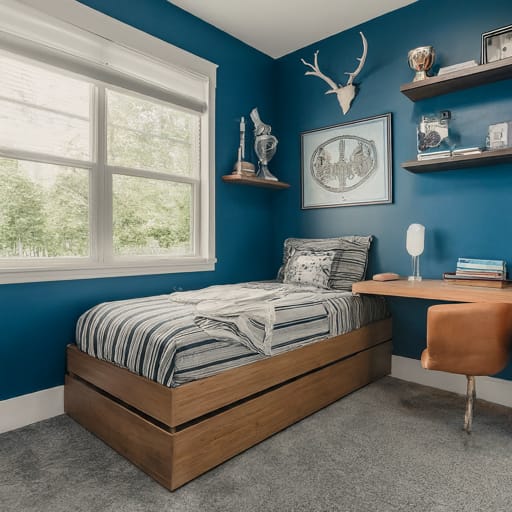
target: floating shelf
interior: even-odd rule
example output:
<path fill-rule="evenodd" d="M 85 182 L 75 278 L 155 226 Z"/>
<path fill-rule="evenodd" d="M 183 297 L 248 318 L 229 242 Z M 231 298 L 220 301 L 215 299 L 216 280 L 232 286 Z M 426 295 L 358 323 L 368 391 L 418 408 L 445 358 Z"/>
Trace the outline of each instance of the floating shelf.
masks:
<path fill-rule="evenodd" d="M 512 78 L 512 57 L 509 58 L 457 71 L 415 82 L 408 83 L 401 86 L 400 91 L 410 99 L 416 101 L 489 83 Z"/>
<path fill-rule="evenodd" d="M 452 170 L 472 167 L 494 165 L 505 163 L 512 162 L 512 148 L 505 148 L 505 149 L 485 151 L 476 155 L 464 155 L 447 158 L 443 158 L 428 160 L 413 160 L 402 163 L 401 166 L 411 172 L 418 173 Z"/>
<path fill-rule="evenodd" d="M 222 180 L 228 183 L 233 183 L 237 184 L 246 185 L 269 188 L 278 189 L 286 189 L 290 187 L 290 184 L 279 181 L 268 180 L 260 178 L 254 177 L 250 177 L 232 174 L 222 176 Z"/>

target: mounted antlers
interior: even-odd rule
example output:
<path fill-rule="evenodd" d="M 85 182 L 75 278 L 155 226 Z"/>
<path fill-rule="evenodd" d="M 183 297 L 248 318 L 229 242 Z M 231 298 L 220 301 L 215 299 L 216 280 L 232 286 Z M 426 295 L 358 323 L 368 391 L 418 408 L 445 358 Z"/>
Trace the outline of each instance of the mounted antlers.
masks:
<path fill-rule="evenodd" d="M 312 71 L 306 71 L 305 75 L 317 76 L 326 82 L 331 88 L 324 94 L 336 94 L 341 108 L 345 115 L 349 110 L 352 102 L 356 94 L 356 88 L 353 84 L 354 78 L 359 74 L 363 67 L 366 59 L 368 46 L 367 41 L 362 32 L 360 32 L 363 45 L 363 53 L 359 59 L 359 64 L 355 71 L 350 73 L 346 72 L 345 74 L 349 75 L 346 85 L 337 85 L 332 79 L 328 77 L 320 71 L 318 63 L 318 49 L 314 54 L 314 64 L 309 63 L 302 59 L 301 62 L 306 66 L 312 69 Z"/>

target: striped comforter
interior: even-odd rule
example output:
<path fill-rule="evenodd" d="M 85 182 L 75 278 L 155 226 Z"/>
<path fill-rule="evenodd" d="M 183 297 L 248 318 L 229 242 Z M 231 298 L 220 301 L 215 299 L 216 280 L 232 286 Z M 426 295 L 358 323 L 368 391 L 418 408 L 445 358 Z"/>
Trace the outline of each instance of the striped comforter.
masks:
<path fill-rule="evenodd" d="M 172 387 L 262 359 L 267 356 L 241 343 L 227 339 L 223 340 L 215 339 L 200 327 L 196 305 L 170 300 L 171 294 L 151 297 L 111 302 L 99 304 L 82 315 L 77 323 L 76 342 L 79 349 L 97 358 L 110 362 L 167 386 Z M 245 283 L 236 286 L 248 291 L 256 289 L 279 290 L 274 300 L 268 300 L 275 312 L 271 341 L 271 351 L 273 355 L 306 345 L 312 342 L 345 333 L 387 316 L 386 304 L 382 298 L 367 296 L 354 296 L 349 292 L 315 289 L 315 293 L 303 294 L 304 288 L 278 283 Z M 225 290 L 232 289 L 234 285 L 227 285 Z M 222 299 L 222 287 L 217 287 Z"/>

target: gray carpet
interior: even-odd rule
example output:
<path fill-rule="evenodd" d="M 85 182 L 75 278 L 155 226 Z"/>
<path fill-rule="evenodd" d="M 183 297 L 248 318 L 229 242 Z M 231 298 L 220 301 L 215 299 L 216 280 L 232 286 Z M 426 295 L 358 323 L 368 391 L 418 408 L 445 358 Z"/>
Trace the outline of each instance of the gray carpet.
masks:
<path fill-rule="evenodd" d="M 445 512 L 468 511 L 512 511 L 512 410 L 481 402 L 477 403 L 473 436 L 467 436 L 461 429 L 464 406 L 463 397 L 390 378 L 386 378 L 355 393 L 265 441 L 171 494 L 66 416 L 51 419 L 0 436 L 0 511 L 68 512 L 73 511 L 180 511 L 238 512 L 323 511 L 405 511 Z"/>

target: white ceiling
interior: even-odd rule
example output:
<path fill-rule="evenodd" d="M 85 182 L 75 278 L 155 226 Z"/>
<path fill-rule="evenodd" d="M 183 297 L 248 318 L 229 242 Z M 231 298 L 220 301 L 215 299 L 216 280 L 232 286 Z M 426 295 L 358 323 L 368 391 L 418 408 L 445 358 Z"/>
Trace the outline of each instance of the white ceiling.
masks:
<path fill-rule="evenodd" d="M 412 3 L 417 0 L 205 0 L 169 0 L 174 4 L 228 33 L 274 58 L 278 58 L 298 49 L 391 11 Z"/>

